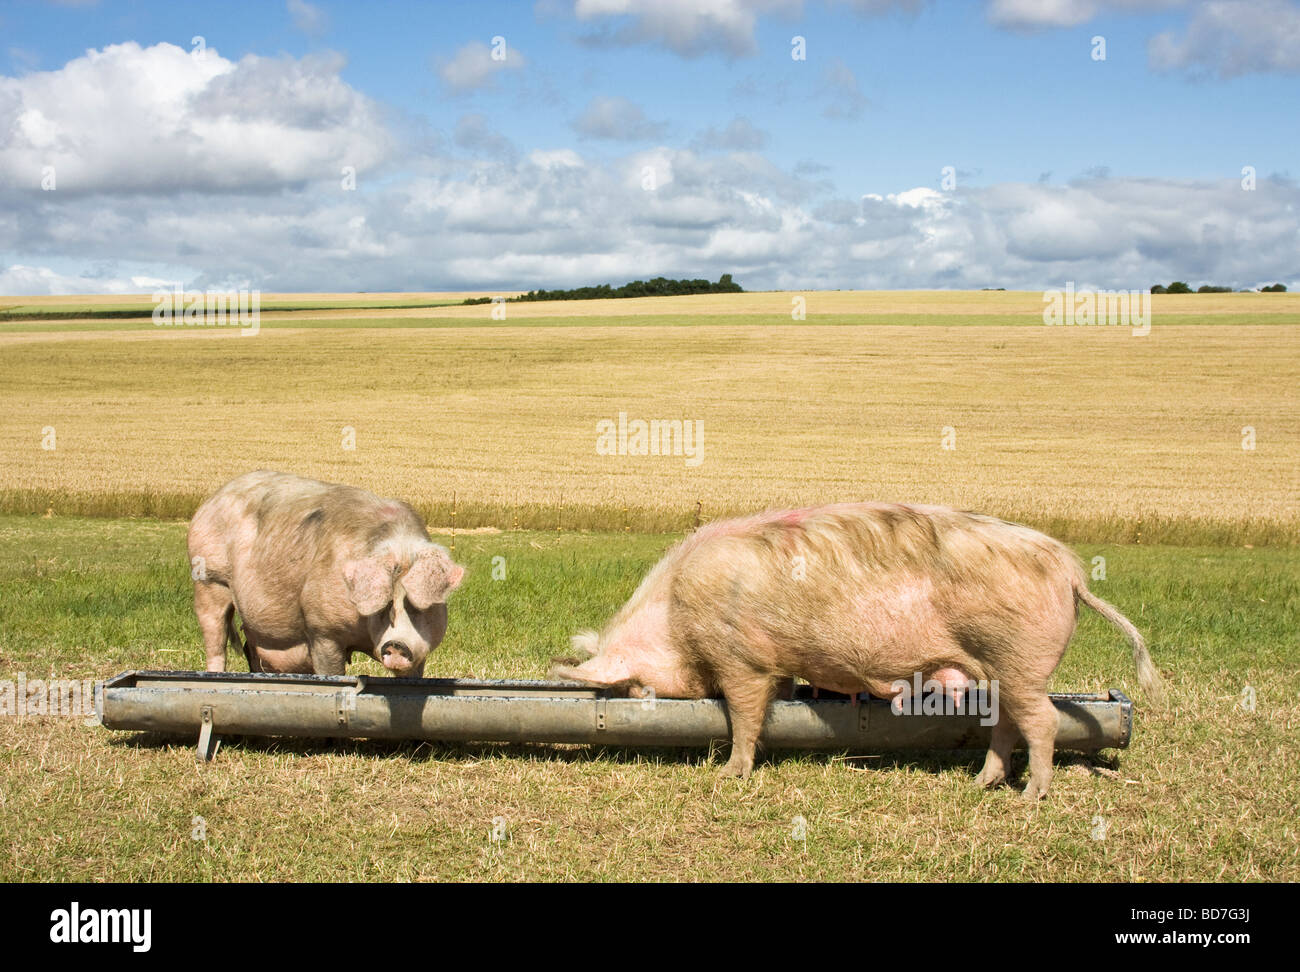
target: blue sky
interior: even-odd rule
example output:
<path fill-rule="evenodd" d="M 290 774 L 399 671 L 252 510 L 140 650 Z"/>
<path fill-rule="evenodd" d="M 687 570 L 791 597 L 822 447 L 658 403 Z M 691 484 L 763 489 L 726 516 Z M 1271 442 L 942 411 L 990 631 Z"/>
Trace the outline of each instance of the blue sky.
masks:
<path fill-rule="evenodd" d="M 1284 0 L 999 0 L 962 2 L 786 0 L 546 0 L 540 3 L 294 3 L 10 3 L 0 8 L 0 120 L 12 117 L 0 144 L 0 190 L 19 215 L 0 225 L 0 293 L 63 288 L 133 289 L 133 281 L 236 282 L 273 289 L 405 289 L 524 287 L 603 282 L 655 273 L 705 275 L 734 271 L 748 286 L 1057 286 L 1067 277 L 1101 286 L 1144 285 L 1172 274 L 1246 286 L 1300 276 L 1296 178 L 1300 164 L 1300 4 Z M 179 56 L 198 34 L 217 62 L 197 79 Z M 623 195 L 648 166 L 656 171 L 655 199 Z M 352 153 L 358 189 L 342 198 L 333 183 Z M 102 94 L 103 102 L 89 121 L 65 106 Z M 232 258 L 219 242 L 242 238 L 259 251 Z M 46 163 L 60 176 L 56 192 L 38 187 Z M 161 92 L 175 84 L 190 93 L 178 109 Z M 490 61 L 487 45 L 505 37 L 505 61 Z M 806 61 L 790 58 L 793 36 L 806 38 Z M 216 131 L 247 151 L 202 143 Z M 99 222 L 107 231 L 77 236 L 70 227 Z M 1243 166 L 1255 169 L 1255 189 L 1241 188 Z M 1105 61 L 1093 58 L 1094 37 L 1104 37 Z M 382 150 L 357 151 L 363 134 Z M 196 238 L 174 238 L 183 222 Z"/>

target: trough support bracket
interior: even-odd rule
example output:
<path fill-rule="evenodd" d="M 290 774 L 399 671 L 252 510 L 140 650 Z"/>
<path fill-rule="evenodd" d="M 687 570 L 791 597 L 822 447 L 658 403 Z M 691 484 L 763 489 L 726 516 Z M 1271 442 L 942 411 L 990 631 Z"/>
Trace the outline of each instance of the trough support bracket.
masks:
<path fill-rule="evenodd" d="M 1130 742 L 1133 725 L 1133 705 L 1130 699 L 1123 693 L 1115 688 L 1109 691 L 1110 700 L 1120 704 L 1120 719 L 1119 748 L 1126 748 Z"/>
<path fill-rule="evenodd" d="M 870 712 L 872 707 L 867 699 L 859 702 L 857 706 L 858 712 L 858 730 L 863 733 L 868 732 L 870 727 Z"/>
<path fill-rule="evenodd" d="M 341 691 L 335 695 L 337 723 L 339 727 L 346 727 L 349 722 L 349 713 L 356 710 L 356 697 L 353 692 Z"/>
<path fill-rule="evenodd" d="M 596 701 L 595 712 L 595 723 L 597 731 L 604 731 L 606 728 L 606 700 L 602 698 Z"/>
<path fill-rule="evenodd" d="M 212 706 L 202 706 L 200 732 L 197 747 L 197 760 L 204 762 L 209 762 L 213 760 L 220 745 L 220 737 L 214 733 Z"/>

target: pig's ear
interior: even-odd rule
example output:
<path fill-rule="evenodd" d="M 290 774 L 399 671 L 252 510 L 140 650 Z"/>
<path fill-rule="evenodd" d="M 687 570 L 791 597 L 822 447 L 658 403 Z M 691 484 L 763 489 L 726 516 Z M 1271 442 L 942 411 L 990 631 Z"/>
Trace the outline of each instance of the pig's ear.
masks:
<path fill-rule="evenodd" d="M 556 663 L 550 671 L 553 677 L 568 681 L 576 681 L 591 685 L 605 687 L 614 687 L 626 685 L 632 678 L 626 658 L 614 655 L 599 655 L 575 666 L 571 665 L 572 659 L 554 659 Z"/>
<path fill-rule="evenodd" d="M 418 610 L 425 610 L 434 604 L 444 602 L 449 593 L 460 585 L 464 576 L 464 568 L 454 563 L 443 548 L 435 546 L 421 553 L 401 580 L 409 602 Z"/>
<path fill-rule="evenodd" d="M 564 681 L 583 682 L 583 678 L 577 671 L 580 661 L 574 658 L 553 658 L 550 673 L 554 678 Z"/>
<path fill-rule="evenodd" d="M 349 597 L 361 615 L 372 615 L 383 609 L 392 598 L 392 576 L 390 564 L 378 558 L 368 558 L 346 562 L 343 568 L 343 575 Z"/>
<path fill-rule="evenodd" d="M 597 652 L 599 641 L 599 636 L 597 632 L 587 629 L 572 636 L 570 640 L 572 648 L 583 653 L 588 656 L 594 656 Z"/>

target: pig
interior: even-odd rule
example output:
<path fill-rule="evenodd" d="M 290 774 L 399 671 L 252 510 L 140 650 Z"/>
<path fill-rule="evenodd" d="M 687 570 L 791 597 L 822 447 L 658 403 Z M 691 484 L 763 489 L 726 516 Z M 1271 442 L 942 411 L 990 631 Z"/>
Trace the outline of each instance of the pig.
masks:
<path fill-rule="evenodd" d="M 1081 561 L 1063 544 L 1033 529 L 989 516 L 934 506 L 876 503 L 849 503 L 761 514 L 708 524 L 668 551 L 601 632 L 583 631 L 572 638 L 573 648 L 591 657 L 587 661 L 564 660 L 553 669 L 554 676 L 645 698 L 726 698 L 733 750 L 722 774 L 748 778 L 768 705 L 795 677 L 851 697 L 863 691 L 892 700 L 917 672 L 950 691 L 967 680 L 998 680 L 999 710 L 977 785 L 991 787 L 1005 781 L 1012 748 L 1021 734 L 1029 746 L 1030 777 L 1023 795 L 1032 800 L 1047 795 L 1058 719 L 1046 687 L 1075 629 L 1079 603 L 1089 606 L 1122 632 L 1131 647 L 1141 687 L 1154 699 L 1161 694 L 1161 680 L 1140 633 L 1122 613 L 1088 591 Z"/>
<path fill-rule="evenodd" d="M 225 671 L 227 642 L 241 648 L 233 617 L 237 611 L 244 628 L 244 651 L 251 671 L 342 675 L 353 653 L 372 655 L 394 676 L 421 677 L 428 654 L 443 640 L 447 625 L 447 597 L 463 580 L 464 568 L 454 563 L 445 548 L 430 541 L 423 520 L 409 505 L 348 486 L 320 482 L 261 469 L 229 481 L 201 505 L 189 525 L 188 548 L 194 581 L 194 606 L 204 642 L 208 671 Z"/>

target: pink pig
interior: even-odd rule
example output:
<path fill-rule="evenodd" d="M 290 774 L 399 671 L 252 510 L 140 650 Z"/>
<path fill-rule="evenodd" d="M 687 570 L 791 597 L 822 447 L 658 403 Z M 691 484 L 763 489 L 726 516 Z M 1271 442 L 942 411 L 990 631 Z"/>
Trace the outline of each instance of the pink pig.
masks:
<path fill-rule="evenodd" d="M 465 569 L 452 561 L 446 549 L 431 542 L 420 517 L 409 505 L 348 486 L 323 483 L 275 472 L 257 471 L 233 479 L 200 506 L 191 523 L 188 542 L 194 580 L 194 604 L 205 645 L 208 671 L 224 671 L 227 641 L 240 645 L 233 621 L 236 610 L 242 619 L 249 670 L 343 675 L 351 654 L 370 654 L 395 676 L 420 677 L 428 654 L 442 641 L 447 625 L 446 598 L 461 582 Z"/>
<path fill-rule="evenodd" d="M 978 784 L 988 787 L 1004 781 L 1013 745 L 1022 734 L 1030 747 L 1030 777 L 1024 796 L 1037 799 L 1048 792 L 1058 717 L 1046 687 L 1074 632 L 1080 602 L 1094 609 L 1127 636 L 1143 690 L 1155 697 L 1161 692 L 1160 678 L 1139 632 L 1122 614 L 1087 590 L 1082 565 L 1068 547 L 1030 528 L 986 516 L 930 506 L 858 503 L 762 514 L 709 524 L 665 554 L 600 634 L 589 630 L 573 637 L 574 647 L 595 657 L 554 669 L 557 677 L 667 698 L 725 697 L 732 727 L 732 756 L 722 772 L 747 778 L 768 705 L 795 677 L 852 697 L 866 690 L 886 700 L 897 694 L 896 682 L 933 678 L 951 693 L 970 680 L 998 680 L 1001 708 Z"/>

